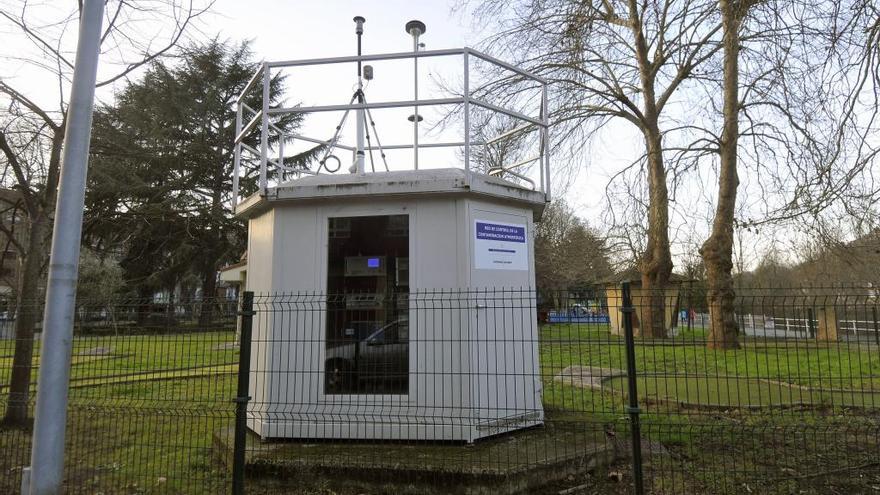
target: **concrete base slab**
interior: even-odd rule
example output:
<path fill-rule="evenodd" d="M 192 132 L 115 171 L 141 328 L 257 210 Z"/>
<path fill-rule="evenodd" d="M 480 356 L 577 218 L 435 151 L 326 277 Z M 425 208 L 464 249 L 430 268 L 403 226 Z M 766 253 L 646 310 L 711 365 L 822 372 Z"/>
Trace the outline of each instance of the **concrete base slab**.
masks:
<path fill-rule="evenodd" d="M 261 486 L 290 489 L 292 493 L 310 493 L 309 489 L 330 489 L 343 493 L 351 493 L 488 494 L 510 494 L 533 493 L 540 487 L 567 479 L 611 462 L 625 452 L 612 441 L 606 441 L 603 425 L 578 418 L 560 416 L 548 419 L 544 426 L 484 439 L 473 444 L 430 442 L 417 443 L 340 441 L 332 442 L 263 441 L 249 431 L 247 443 L 246 467 L 249 487 L 254 486 L 257 494 Z M 214 444 L 218 458 L 231 469 L 233 430 L 231 426 L 214 433 Z"/>

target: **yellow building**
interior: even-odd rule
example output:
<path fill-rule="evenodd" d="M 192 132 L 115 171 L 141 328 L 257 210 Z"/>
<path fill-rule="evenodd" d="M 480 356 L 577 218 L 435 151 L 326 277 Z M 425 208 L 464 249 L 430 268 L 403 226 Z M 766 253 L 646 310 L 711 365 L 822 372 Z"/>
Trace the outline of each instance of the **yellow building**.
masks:
<path fill-rule="evenodd" d="M 612 335 L 623 335 L 624 331 L 623 322 L 623 314 L 621 310 L 623 301 L 622 286 L 624 282 L 630 282 L 632 303 L 634 308 L 633 319 L 633 331 L 635 336 L 642 336 L 641 323 L 644 319 L 645 309 L 650 303 L 650 299 L 648 292 L 642 288 L 641 276 L 637 270 L 631 269 L 607 279 L 604 284 L 606 300 L 608 310 L 610 330 Z M 672 274 L 669 284 L 665 287 L 656 289 L 658 296 L 663 298 L 665 333 L 667 334 L 678 325 L 680 302 L 680 292 L 681 286 L 687 279 L 680 275 Z"/>

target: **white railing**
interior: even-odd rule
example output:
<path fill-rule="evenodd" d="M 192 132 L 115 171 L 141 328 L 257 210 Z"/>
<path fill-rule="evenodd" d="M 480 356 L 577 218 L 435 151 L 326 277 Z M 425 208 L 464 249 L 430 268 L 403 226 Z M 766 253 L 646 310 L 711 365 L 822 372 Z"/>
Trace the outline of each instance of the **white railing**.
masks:
<path fill-rule="evenodd" d="M 744 314 L 739 314 L 736 319 L 740 325 L 740 331 L 748 336 L 761 337 L 793 338 L 806 339 L 815 337 L 819 324 L 817 318 L 811 321 L 806 318 L 776 317 L 766 315 Z M 838 320 L 838 333 L 858 338 L 866 338 L 875 339 L 880 336 L 880 323 L 870 320 Z M 694 317 L 693 326 L 709 329 L 709 315 L 705 313 L 696 313 Z"/>
<path fill-rule="evenodd" d="M 853 335 L 854 337 L 869 336 L 877 337 L 880 330 L 878 322 L 871 320 L 840 320 L 838 330 Z"/>
<path fill-rule="evenodd" d="M 363 151 L 412 149 L 414 154 L 413 168 L 418 169 L 418 150 L 429 148 L 457 148 L 462 150 L 463 166 L 468 178 L 472 169 L 472 147 L 490 145 L 502 139 L 538 132 L 538 149 L 536 155 L 513 163 L 493 167 L 488 170 L 489 175 L 514 177 L 531 185 L 532 189 L 542 192 L 546 200 L 550 200 L 550 177 L 549 156 L 550 144 L 547 81 L 532 73 L 471 48 L 452 49 L 270 62 L 264 62 L 236 99 L 234 154 L 234 165 L 232 181 L 234 207 L 240 203 L 240 180 L 245 170 L 243 153 L 259 163 L 251 173 L 257 172 L 257 194 L 265 194 L 268 187 L 269 168 L 282 175 L 291 174 L 295 176 L 306 174 L 334 173 L 343 168 L 340 163 L 334 171 L 323 162 L 314 170 L 284 165 L 285 143 L 297 141 L 328 146 L 351 152 L 354 160 L 357 148 L 340 142 L 284 131 L 274 124 L 272 120 L 286 114 L 309 114 L 325 112 L 342 112 L 377 109 L 440 106 L 460 106 L 463 123 L 463 135 L 461 140 L 447 142 L 419 143 L 416 136 L 412 144 L 380 144 L 364 146 Z M 288 68 L 377 61 L 429 58 L 430 57 L 461 57 L 463 72 L 463 94 L 458 96 L 435 98 L 358 103 L 353 100 L 347 104 L 283 107 L 270 107 L 270 83 L 275 71 Z M 486 101 L 475 94 L 480 88 L 471 88 L 471 57 L 492 65 L 497 69 L 514 73 L 517 80 L 533 83 L 540 89 L 539 116 L 532 115 Z M 520 125 L 495 137 L 481 141 L 472 138 L 472 112 L 474 108 L 481 108 L 519 121 Z M 260 85 L 262 90 L 260 109 L 251 108 L 243 100 Z M 259 127 L 259 149 L 249 145 L 243 141 Z M 537 177 L 529 177 L 520 167 L 537 162 Z M 270 140 L 277 142 L 275 149 L 270 150 Z"/>

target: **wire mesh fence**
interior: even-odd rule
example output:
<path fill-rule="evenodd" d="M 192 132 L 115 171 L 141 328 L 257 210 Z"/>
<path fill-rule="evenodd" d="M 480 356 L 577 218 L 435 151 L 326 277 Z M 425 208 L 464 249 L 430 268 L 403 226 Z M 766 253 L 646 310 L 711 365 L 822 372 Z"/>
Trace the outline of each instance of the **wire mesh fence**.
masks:
<path fill-rule="evenodd" d="M 238 356 L 236 329 L 237 301 L 222 299 L 191 301 L 151 299 L 104 302 L 80 302 L 77 307 L 72 348 L 65 468 L 65 486 L 68 493 L 218 493 L 228 491 L 229 475 L 215 463 L 210 435 L 232 420 Z M 19 493 L 23 467 L 30 464 L 30 443 L 37 372 L 40 362 L 40 324 L 33 325 L 34 337 L 15 339 L 15 331 L 22 312 L 32 309 L 42 316 L 40 305 L 8 312 L 9 338 L 0 339 L 0 407 L 5 418 L 0 431 L 0 493 Z M 29 390 L 23 403 L 18 403 L 10 388 L 21 390 Z M 27 359 L 14 359 L 29 347 L 33 350 Z M 27 377 L 27 383 L 12 381 L 13 370 L 18 378 Z"/>
<path fill-rule="evenodd" d="M 490 484 L 498 491 L 557 492 L 580 486 L 586 491 L 603 484 L 610 492 L 634 490 L 637 479 L 649 493 L 767 493 L 864 491 L 877 484 L 874 456 L 878 453 L 878 422 L 874 414 L 880 403 L 880 369 L 875 294 L 867 288 L 741 289 L 735 301 L 738 342 L 723 351 L 713 341 L 704 293 L 688 287 L 648 292 L 634 285 L 626 301 L 621 285 L 572 291 L 537 293 L 529 290 L 425 291 L 404 294 L 292 295 L 257 297 L 252 350 L 247 462 L 260 468 L 250 472 L 249 488 L 284 491 L 283 479 L 302 480 L 305 473 L 321 472 L 320 483 L 356 487 L 366 479 L 420 490 L 455 484 L 464 493 Z M 850 332 L 852 320 L 862 322 L 858 332 Z M 627 317 L 633 341 L 626 344 Z M 640 424 L 636 442 L 631 438 L 636 422 Z"/>
<path fill-rule="evenodd" d="M 66 487 L 72 493 L 404 493 L 634 493 L 640 484 L 646 493 L 865 493 L 880 487 L 880 334 L 877 330 L 877 296 L 871 289 L 827 288 L 739 289 L 735 302 L 738 339 L 724 350 L 714 343 L 705 293 L 687 286 L 649 292 L 634 284 L 625 291 L 619 284 L 564 292 L 511 289 L 414 291 L 406 293 L 256 295 L 236 322 L 237 301 L 133 301 L 111 305 L 80 305 L 74 339 L 67 440 Z M 30 454 L 28 421 L 0 427 L 0 493 L 16 493 Z M 0 407 L 7 411 L 16 338 L 0 339 Z M 31 377 L 39 364 L 39 343 L 35 340 Z M 26 410 L 32 414 L 33 380 Z"/>
<path fill-rule="evenodd" d="M 680 310 L 667 339 L 636 342 L 633 350 L 637 363 L 637 385 L 642 415 L 642 442 L 651 453 L 645 464 L 646 488 L 659 493 L 860 493 L 876 490 L 880 479 L 876 454 L 880 453 L 880 422 L 876 413 L 880 405 L 880 334 L 877 316 L 877 292 L 871 288 L 837 287 L 803 287 L 739 290 L 734 304 L 739 335 L 734 349 L 714 349 L 710 319 L 699 314 L 707 309 L 704 301 L 691 302 L 693 294 L 683 293 L 685 310 Z"/>

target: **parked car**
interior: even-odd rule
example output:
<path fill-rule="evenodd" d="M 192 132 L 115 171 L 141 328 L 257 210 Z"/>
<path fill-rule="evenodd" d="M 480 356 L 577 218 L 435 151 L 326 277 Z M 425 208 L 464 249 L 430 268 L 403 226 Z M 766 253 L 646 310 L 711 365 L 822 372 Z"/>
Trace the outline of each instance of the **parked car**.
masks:
<path fill-rule="evenodd" d="M 574 316 L 586 316 L 590 313 L 588 309 L 583 305 L 579 304 L 572 305 L 570 310 L 570 314 Z"/>
<path fill-rule="evenodd" d="M 325 391 L 330 394 L 351 393 L 406 393 L 409 370 L 409 343 L 408 338 L 409 322 L 405 320 L 398 320 L 383 326 L 365 338 L 351 343 L 328 348 L 326 352 L 325 367 Z"/>

